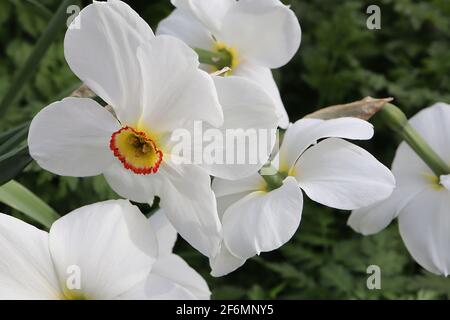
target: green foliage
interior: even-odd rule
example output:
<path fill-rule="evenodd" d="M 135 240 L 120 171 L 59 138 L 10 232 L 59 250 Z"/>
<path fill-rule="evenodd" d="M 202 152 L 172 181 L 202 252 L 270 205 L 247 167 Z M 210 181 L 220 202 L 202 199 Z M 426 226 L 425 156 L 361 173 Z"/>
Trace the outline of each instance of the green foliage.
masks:
<path fill-rule="evenodd" d="M 50 207 L 29 190 L 17 182 L 13 180 L 0 187 L 0 201 L 17 210 L 49 229 L 54 221 L 56 221 L 60 216 Z"/>
<path fill-rule="evenodd" d="M 322 106 L 353 101 L 368 95 L 376 97 L 394 96 L 396 102 L 409 116 L 437 101 L 450 101 L 450 0 L 384 0 L 374 1 L 348 0 L 344 1 L 326 0 L 282 0 L 287 4 L 291 4 L 301 23 L 303 35 L 300 51 L 288 65 L 274 72 L 292 121 Z M 306 201 L 300 228 L 291 241 L 280 249 L 249 260 L 244 267 L 226 277 L 216 278 L 209 276 L 209 262 L 180 239 L 175 251 L 180 254 L 208 280 L 215 299 L 299 299 L 314 298 L 337 299 L 433 299 L 450 297 L 450 280 L 427 273 L 412 260 L 402 242 L 395 224 L 375 236 L 363 237 L 353 232 L 346 224 L 348 214 Z M 14 74 L 24 63 L 49 21 L 30 1 L 18 0 L 0 1 L 0 62 L 0 97 L 4 96 Z M 35 75 L 25 88 L 21 99 L 11 107 L 5 117 L 0 118 L 0 133 L 25 122 L 50 102 L 63 96 L 80 82 L 71 72 L 64 60 L 62 42 L 64 30 L 63 29 L 44 57 Z M 65 213 L 83 205 L 103 200 L 117 198 L 101 177 L 83 179 L 59 177 L 44 171 L 33 162 L 17 180 L 34 192 L 58 212 Z M 398 142 L 376 116 L 374 122 L 377 132 L 375 138 L 364 146 L 388 166 L 391 161 Z M 143 1 L 128 1 L 153 27 L 172 10 L 168 0 Z M 366 26 L 366 7 L 372 3 L 381 6 L 382 30 L 368 30 Z M 369 265 L 379 265 L 382 272 L 381 290 L 367 290 L 366 285 L 367 275 L 366 270 Z M 38 2 L 53 13 L 60 1 L 47 0 Z M 18 212 L 0 205 L 0 211 L 10 213 L 32 222 Z"/>

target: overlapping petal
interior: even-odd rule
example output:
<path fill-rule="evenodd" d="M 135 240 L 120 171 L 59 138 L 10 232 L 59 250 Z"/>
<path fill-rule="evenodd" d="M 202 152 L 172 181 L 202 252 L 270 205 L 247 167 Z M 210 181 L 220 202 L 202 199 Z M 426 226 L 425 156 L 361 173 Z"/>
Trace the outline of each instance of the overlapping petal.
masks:
<path fill-rule="evenodd" d="M 223 227 L 224 241 L 227 247 L 232 254 L 239 258 L 246 259 L 262 252 L 271 251 L 278 248 L 288 241 L 293 235 L 297 229 L 300 223 L 303 204 L 302 193 L 296 181 L 293 177 L 289 177 L 284 180 L 283 186 L 270 192 L 259 191 L 253 192 L 232 205 L 226 210 L 222 219 Z"/>
<path fill-rule="evenodd" d="M 63 217 L 54 223 L 50 231 L 49 244 L 52 258 L 61 284 L 65 286 L 72 266 L 78 267 L 81 277 L 80 288 L 79 292 L 87 299 L 109 299 L 114 298 L 126 292 L 146 279 L 158 254 L 158 247 L 156 239 L 148 221 L 138 208 L 123 200 L 124 201 L 110 201 L 87 206 L 76 210 Z M 69 295 L 77 294 L 68 290 L 67 286 L 64 291 Z"/>
<path fill-rule="evenodd" d="M 121 127 L 112 114 L 93 100 L 81 98 L 67 98 L 61 101 L 53 103 L 45 108 L 35 116 L 30 126 L 28 141 L 31 156 L 36 160 L 41 167 L 56 174 L 67 176 L 74 176 L 79 177 L 99 175 L 114 162 L 114 158 L 109 147 L 109 143 L 112 133 Z"/>
<path fill-rule="evenodd" d="M 385 199 L 389 197 L 395 186 L 395 180 L 390 170 L 380 163 L 369 153 L 363 149 L 342 139 L 330 138 L 321 142 L 307 150 L 300 158 L 295 166 L 294 173 L 301 187 L 310 198 L 322 204 L 339 209 L 349 210 L 364 207 Z"/>
<path fill-rule="evenodd" d="M 0 214 L 0 299 L 57 299 L 61 298 L 61 292 L 58 280 L 53 271 L 53 265 L 48 247 L 48 233 L 40 230 L 20 220 L 4 214 Z"/>
<path fill-rule="evenodd" d="M 434 184 L 436 185 L 437 181 L 433 180 L 433 173 L 409 146 L 404 141 L 397 150 L 392 167 L 392 171 L 395 175 L 396 185 L 395 189 L 389 198 L 379 203 L 376 203 L 368 207 L 361 208 L 353 211 L 349 218 L 348 223 L 354 230 L 365 235 L 377 233 L 389 225 L 393 219 L 397 217 L 400 211 L 416 196 L 425 189 L 430 187 Z"/>
<path fill-rule="evenodd" d="M 211 50 L 214 45 L 214 39 L 210 31 L 195 18 L 189 11 L 181 9 L 175 9 L 169 16 L 161 21 L 160 22 L 156 31 L 157 35 L 170 35 L 178 38 L 183 41 L 192 48 L 201 48 Z"/>
<path fill-rule="evenodd" d="M 238 67 L 233 70 L 233 75 L 238 76 L 244 77 L 251 80 L 255 82 L 263 88 L 268 95 L 272 98 L 275 105 L 277 117 L 279 118 L 278 126 L 284 129 L 288 128 L 289 122 L 289 118 L 280 95 L 277 85 L 272 74 L 272 72 L 269 68 L 253 63 L 247 61 L 239 64 Z"/>
<path fill-rule="evenodd" d="M 450 135 L 450 129 L 448 124 L 450 123 L 450 105 L 445 103 L 439 102 L 421 111 L 411 118 L 409 119 L 409 123 L 414 127 L 433 149 L 436 152 L 444 159 L 450 159 L 450 147 L 448 138 Z"/>
<path fill-rule="evenodd" d="M 318 140 L 329 137 L 344 138 L 349 139 L 362 140 L 369 139 L 374 135 L 373 126 L 366 121 L 355 118 L 340 118 L 330 120 L 308 119 L 301 119 L 288 128 L 279 152 L 280 160 L 280 170 L 287 173 L 292 167 L 300 156 L 310 145 L 315 144 Z"/>
<path fill-rule="evenodd" d="M 215 255 L 218 249 L 220 239 L 221 225 L 217 214 L 216 201 L 214 194 L 211 189 L 211 183 L 210 178 L 206 171 L 196 166 L 190 165 L 174 165 L 166 162 L 161 168 L 166 178 L 160 194 L 161 200 L 161 206 L 164 210 L 170 222 L 181 236 L 195 248 L 208 257 Z"/>
<path fill-rule="evenodd" d="M 164 182 L 164 177 L 158 174 L 144 175 L 139 175 L 129 170 L 125 169 L 120 161 L 115 161 L 112 165 L 105 170 L 104 174 L 105 178 L 112 189 L 120 196 L 133 201 L 141 203 L 151 203 L 156 195 L 158 195 Z"/>
<path fill-rule="evenodd" d="M 163 209 L 160 209 L 149 218 L 149 222 L 155 234 L 158 244 L 158 252 L 159 256 L 167 254 L 171 254 L 177 238 L 177 232 L 170 223 L 167 218 L 165 214 Z"/>
<path fill-rule="evenodd" d="M 246 260 L 235 256 L 231 253 L 223 242 L 222 243 L 220 249 L 217 255 L 210 259 L 211 275 L 215 277 L 220 277 L 228 274 L 236 270 L 244 264 Z"/>
<path fill-rule="evenodd" d="M 215 178 L 212 184 L 212 187 L 216 196 L 219 198 L 229 195 L 245 192 L 260 191 L 265 189 L 266 185 L 264 179 L 260 175 L 256 173 L 245 178 L 236 180 L 228 180 L 217 178 Z"/>
<path fill-rule="evenodd" d="M 198 155 L 203 159 L 202 167 L 208 171 L 210 175 L 227 179 L 236 179 L 245 177 L 256 172 L 267 162 L 276 140 L 277 119 L 274 104 L 271 99 L 262 88 L 250 81 L 240 77 L 229 76 L 231 77 L 214 77 L 214 81 L 224 113 L 224 123 L 218 130 L 213 130 L 210 126 L 204 128 L 205 132 L 211 132 L 211 141 L 203 141 L 203 147 L 199 149 L 202 154 Z M 217 144 L 211 151 L 207 153 L 208 147 Z"/>
<path fill-rule="evenodd" d="M 171 0 L 172 4 L 178 8 L 185 11 L 189 13 L 193 16 L 207 28 L 214 32 L 218 32 L 221 28 L 223 19 L 225 15 L 228 11 L 236 2 L 235 0 L 210 0 L 206 1 L 202 0 Z"/>
<path fill-rule="evenodd" d="M 191 299 L 209 300 L 211 293 L 205 280 L 192 268 L 182 259 L 178 256 L 174 254 L 170 254 L 159 258 L 153 266 L 152 274 L 168 280 L 179 290 L 184 290 L 187 296 Z"/>
<path fill-rule="evenodd" d="M 450 224 L 450 217 L 449 213 L 450 203 L 450 192 L 446 189 L 436 190 L 431 187 L 424 190 L 413 198 L 403 209 L 399 215 L 399 229 L 403 240 L 408 250 L 415 260 L 423 267 L 429 271 L 441 275 L 449 276 L 450 268 L 450 234 L 447 229 Z"/>
<path fill-rule="evenodd" d="M 106 2 L 95 1 L 82 10 L 66 33 L 64 44 L 65 57 L 71 69 L 83 82 L 112 107 L 123 124 L 133 124 L 142 112 L 142 91 L 139 66 L 136 56 L 136 51 L 140 44 L 151 40 L 154 36 L 152 30 L 142 18 L 124 2 L 116 0 L 110 0 Z"/>
<path fill-rule="evenodd" d="M 212 185 L 212 188 L 217 198 L 217 208 L 220 219 L 222 219 L 224 212 L 232 205 L 252 192 L 257 191 L 265 190 L 266 186 L 267 186 L 264 180 L 259 174 L 255 173 L 245 178 L 236 180 L 227 180 L 218 178 L 214 178 Z"/>
<path fill-rule="evenodd" d="M 219 40 L 237 48 L 243 60 L 248 60 L 269 68 L 277 68 L 282 66 L 292 59 L 300 46 L 301 36 L 301 29 L 298 20 L 293 11 L 283 4 L 278 0 L 241 0 L 234 3 L 225 14 L 219 34 L 216 34 Z"/>
<path fill-rule="evenodd" d="M 223 125 L 223 114 L 212 78 L 205 72 L 198 69 L 199 63 L 197 54 L 181 41 L 171 36 L 162 35 L 155 38 L 138 48 L 137 55 L 142 71 L 143 95 L 143 103 L 144 107 L 142 116 L 138 122 L 138 126 L 153 126 L 145 129 L 155 132 L 166 132 L 183 127 L 186 121 L 200 120 L 205 121 L 216 127 Z"/>

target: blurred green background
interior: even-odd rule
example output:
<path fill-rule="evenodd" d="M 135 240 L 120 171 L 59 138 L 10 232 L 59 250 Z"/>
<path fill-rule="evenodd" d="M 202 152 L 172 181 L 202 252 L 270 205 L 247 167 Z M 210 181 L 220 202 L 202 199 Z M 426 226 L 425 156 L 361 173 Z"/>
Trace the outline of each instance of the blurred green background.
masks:
<path fill-rule="evenodd" d="M 286 66 L 275 72 L 282 96 L 292 120 L 298 119 L 321 106 L 350 102 L 368 96 L 380 97 L 393 96 L 396 102 L 409 116 L 437 101 L 450 102 L 450 0 L 382 0 L 378 1 L 290 0 L 284 2 L 291 5 L 299 18 L 303 32 L 302 44 L 297 56 Z M 378 235 L 367 237 L 354 233 L 346 224 L 348 213 L 323 207 L 306 200 L 301 226 L 292 240 L 280 249 L 250 260 L 239 270 L 228 276 L 216 279 L 209 276 L 208 261 L 180 239 L 175 250 L 206 278 L 216 299 L 360 299 L 446 299 L 450 297 L 450 280 L 430 274 L 415 264 L 403 245 L 395 223 Z M 0 98 L 4 95 L 16 71 L 23 65 L 60 1 L 56 0 L 0 0 Z M 79 82 L 66 65 L 63 54 L 63 27 L 58 38 L 51 46 L 39 66 L 36 74 L 26 86 L 21 97 L 0 120 L 0 132 L 29 120 L 42 108 L 64 94 Z M 58 177 L 42 170 L 33 162 L 17 179 L 61 213 L 66 213 L 78 207 L 98 201 L 117 197 L 109 188 L 102 177 L 83 179 Z M 372 121 L 376 128 L 376 138 L 363 146 L 389 167 L 398 143 L 397 138 L 375 117 Z M 127 1 L 153 27 L 172 10 L 169 0 Z M 366 268 L 371 264 L 380 265 L 382 273 L 382 290 L 371 290 L 366 289 Z M 381 7 L 382 30 L 367 30 L 365 10 L 371 3 Z M 0 205 L 0 211 L 27 219 L 9 208 Z M 79 1 L 86 6 L 90 1 Z"/>

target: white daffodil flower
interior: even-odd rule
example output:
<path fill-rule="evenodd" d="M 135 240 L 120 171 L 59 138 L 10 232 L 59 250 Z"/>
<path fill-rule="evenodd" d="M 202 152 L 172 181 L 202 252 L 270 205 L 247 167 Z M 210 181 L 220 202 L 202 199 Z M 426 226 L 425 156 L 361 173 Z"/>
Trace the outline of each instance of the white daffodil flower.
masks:
<path fill-rule="evenodd" d="M 230 181 L 216 178 L 213 182 L 213 189 L 217 197 L 219 213 L 223 227 L 223 239 L 219 254 L 211 259 L 212 275 L 217 276 L 224 275 L 238 268 L 249 258 L 260 253 L 277 249 L 288 241 L 299 227 L 303 204 L 302 190 L 314 201 L 335 208 L 349 210 L 366 206 L 386 198 L 393 192 L 395 182 L 392 173 L 365 150 L 340 138 L 353 139 L 370 139 L 374 133 L 371 123 L 355 118 L 341 118 L 331 120 L 301 119 L 287 129 L 278 154 L 279 164 L 278 171 L 284 179 L 281 186 L 273 190 L 262 176 L 256 174 L 242 180 Z"/>
<path fill-rule="evenodd" d="M 297 18 L 291 9 L 278 0 L 172 0 L 171 2 L 176 8 L 168 17 L 160 22 L 156 34 L 166 34 L 176 36 L 192 47 L 219 52 L 224 52 L 228 54 L 231 62 L 229 66 L 233 75 L 246 77 L 260 84 L 271 96 L 276 104 L 280 127 L 285 128 L 289 125 L 289 120 L 275 82 L 270 69 L 278 68 L 289 62 L 298 50 L 301 39 L 301 29 Z"/>
<path fill-rule="evenodd" d="M 104 202 L 86 206 L 76 210 L 57 220 L 48 233 L 13 217 L 0 213 L 0 299 L 66 299 L 70 300 L 109 299 L 209 299 L 210 293 L 207 285 L 201 276 L 192 269 L 181 258 L 171 253 L 176 237 L 176 232 L 161 213 L 157 213 L 148 221 L 138 208 L 123 200 Z"/>
<path fill-rule="evenodd" d="M 423 267 L 433 273 L 448 276 L 450 271 L 450 175 L 436 176 L 432 171 L 406 143 L 402 142 L 397 150 L 392 166 L 392 171 L 398 184 L 391 197 L 384 201 L 365 208 L 353 211 L 347 223 L 355 230 L 365 235 L 377 233 L 386 227 L 394 218 L 398 217 L 400 234 L 408 250 L 414 259 Z M 410 119 L 409 122 L 433 149 L 445 162 L 450 163 L 450 105 L 443 103 L 438 103 L 421 111 Z"/>
<path fill-rule="evenodd" d="M 110 185 L 119 195 L 136 202 L 151 203 L 156 195 L 161 198 L 161 205 L 172 224 L 183 238 L 205 255 L 210 256 L 217 252 L 220 240 L 220 222 L 217 215 L 215 196 L 211 190 L 209 174 L 231 178 L 256 172 L 263 164 L 263 160 L 256 164 L 246 164 L 228 167 L 223 165 L 206 165 L 202 168 L 197 165 L 180 163 L 177 155 L 171 154 L 173 143 L 170 138 L 175 131 L 185 128 L 191 130 L 194 122 L 203 121 L 205 126 L 226 128 L 263 128 L 268 130 L 276 127 L 275 107 L 269 96 L 257 85 L 236 77 L 225 78 L 213 77 L 199 69 L 198 55 L 182 41 L 170 36 L 155 36 L 145 21 L 125 3 L 117 0 L 105 2 L 95 2 L 82 10 L 66 33 L 64 44 L 66 60 L 75 74 L 113 109 L 113 114 L 93 100 L 82 98 L 68 98 L 45 107 L 32 121 L 28 141 L 31 155 L 42 168 L 59 175 L 81 177 L 103 174 Z"/>

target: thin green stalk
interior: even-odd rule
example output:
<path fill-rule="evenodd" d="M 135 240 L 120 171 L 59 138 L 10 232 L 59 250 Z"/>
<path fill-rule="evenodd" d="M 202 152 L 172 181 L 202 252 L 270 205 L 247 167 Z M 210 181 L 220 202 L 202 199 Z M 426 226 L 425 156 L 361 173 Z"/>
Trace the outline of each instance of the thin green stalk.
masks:
<path fill-rule="evenodd" d="M 267 185 L 268 191 L 274 190 L 280 188 L 283 184 L 283 182 L 286 177 L 286 175 L 282 173 L 277 171 L 276 169 L 271 166 L 265 166 L 259 172 L 261 176 L 265 181 Z"/>
<path fill-rule="evenodd" d="M 52 11 L 45 7 L 43 4 L 36 0 L 26 0 L 27 2 L 31 4 L 37 13 L 42 14 L 40 15 L 46 19 L 51 19 L 52 15 Z"/>
<path fill-rule="evenodd" d="M 18 98 L 24 86 L 35 73 L 42 58 L 57 35 L 66 22 L 67 18 L 66 8 L 70 5 L 78 2 L 78 0 L 64 0 L 61 4 L 41 36 L 38 41 L 35 48 L 26 62 L 14 77 L 11 85 L 0 103 L 0 117 L 3 117 L 8 109 Z"/>
<path fill-rule="evenodd" d="M 404 140 L 415 152 L 429 167 L 434 172 L 437 177 L 444 175 L 450 174 L 450 167 L 431 147 L 413 127 L 409 123 L 405 115 L 399 108 L 392 104 L 388 103 L 381 109 L 380 113 L 388 125 L 404 139 Z"/>

